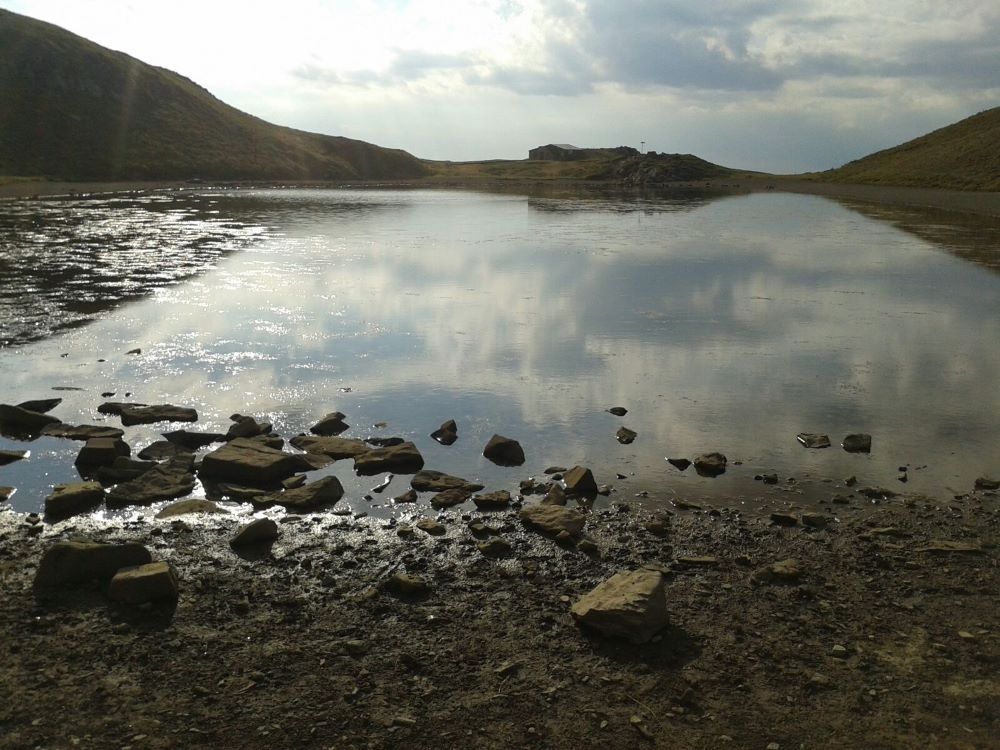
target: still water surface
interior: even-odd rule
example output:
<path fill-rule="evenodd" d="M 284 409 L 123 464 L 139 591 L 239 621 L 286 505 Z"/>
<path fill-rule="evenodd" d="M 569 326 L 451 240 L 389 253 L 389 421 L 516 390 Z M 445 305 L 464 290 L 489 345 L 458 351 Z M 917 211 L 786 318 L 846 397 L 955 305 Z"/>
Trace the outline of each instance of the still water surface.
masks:
<path fill-rule="evenodd" d="M 259 190 L 0 203 L 0 379 L 4 403 L 60 395 L 66 400 L 52 413 L 68 423 L 98 423 L 103 391 L 120 400 L 195 406 L 202 418 L 192 429 L 225 431 L 230 413 L 253 414 L 289 438 L 332 410 L 344 411 L 353 428 L 344 436 L 399 435 L 416 442 L 430 467 L 507 490 L 552 464 L 592 466 L 599 482 L 616 485 L 612 500 L 631 500 L 645 490 L 650 505 L 680 499 L 749 506 L 768 494 L 798 502 L 828 499 L 847 476 L 898 489 L 898 466 L 910 465 L 908 489 L 946 500 L 982 475 L 1000 471 L 1000 278 L 994 262 L 1000 250 L 996 226 L 914 234 L 884 211 L 873 218 L 823 198 L 799 195 L 615 197 L 518 195 L 455 191 Z M 31 449 L 30 459 L 0 469 L 0 484 L 19 488 L 10 503 L 18 510 L 37 510 L 53 484 L 78 479 L 71 463 L 80 444 L 43 438 L 27 444 L 0 437 L 0 448 Z M 731 468 L 717 480 L 679 472 L 663 460 L 713 450 L 727 454 Z M 480 452 L 494 432 L 519 439 L 529 460 L 519 469 L 495 467 Z M 315 474 L 335 473 L 348 489 L 343 503 L 357 511 L 388 514 L 362 497 L 379 478 L 355 478 L 348 461 Z M 835 446 L 848 432 L 870 432 L 875 440 L 871 455 L 848 455 Z M 459 442 L 439 447 L 427 435 L 449 417 L 459 422 Z M 828 433 L 835 447 L 818 451 L 801 448 L 794 436 L 802 431 Z M 137 450 L 158 437 L 153 427 L 127 428 L 126 439 Z M 636 443 L 620 446 L 613 435 L 622 424 L 638 432 Z M 752 476 L 774 470 L 784 481 L 766 488 Z M 385 494 L 403 493 L 408 479 L 400 475 Z M 630 409 L 623 419 L 605 412 L 616 404 Z"/>

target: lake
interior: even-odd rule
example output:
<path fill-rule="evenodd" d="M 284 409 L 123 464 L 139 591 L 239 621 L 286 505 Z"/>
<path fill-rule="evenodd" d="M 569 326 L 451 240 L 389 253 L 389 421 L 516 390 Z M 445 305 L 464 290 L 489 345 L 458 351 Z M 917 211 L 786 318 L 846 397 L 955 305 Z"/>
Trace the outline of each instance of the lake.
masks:
<path fill-rule="evenodd" d="M 328 411 L 341 410 L 352 428 L 344 437 L 397 436 L 415 440 L 429 467 L 510 491 L 551 465 L 585 465 L 616 491 L 607 499 L 665 506 L 678 500 L 751 509 L 759 497 L 776 495 L 795 505 L 828 501 L 852 474 L 863 484 L 924 493 L 942 503 L 971 489 L 976 476 L 1000 473 L 1000 231 L 994 222 L 955 222 L 882 208 L 859 211 L 821 197 L 775 193 L 732 195 L 681 193 L 635 196 L 423 190 L 206 190 L 0 202 L 0 402 L 63 396 L 53 415 L 69 423 L 102 423 L 95 407 L 107 399 L 197 407 L 201 420 L 188 428 L 225 432 L 235 412 L 269 421 L 286 438 L 305 431 Z M 81 444 L 44 437 L 28 443 L 0 437 L 0 448 L 32 451 L 28 459 L 0 468 L 0 484 L 18 488 L 9 503 L 18 511 L 39 510 L 53 484 L 79 479 L 72 462 Z M 314 473 L 338 475 L 348 492 L 340 505 L 381 516 L 396 513 L 389 500 L 362 498 L 380 478 L 355 478 L 349 460 Z M 519 468 L 496 467 L 480 454 L 494 432 L 520 440 L 528 460 Z M 719 450 L 730 459 L 726 473 L 715 479 L 679 471 L 664 460 Z M 854 431 L 873 435 L 871 454 L 847 454 L 838 443 Z M 447 418 L 458 421 L 459 441 L 445 448 L 428 437 Z M 126 440 L 137 450 L 158 437 L 154 426 L 126 428 Z M 833 447 L 810 451 L 795 440 L 799 432 L 829 434 Z M 620 425 L 639 433 L 629 446 L 614 438 Z M 397 476 L 384 495 L 402 494 L 409 478 Z M 772 471 L 781 481 L 767 487 L 753 477 Z M 615 405 L 629 409 L 623 418 L 606 412 Z"/>

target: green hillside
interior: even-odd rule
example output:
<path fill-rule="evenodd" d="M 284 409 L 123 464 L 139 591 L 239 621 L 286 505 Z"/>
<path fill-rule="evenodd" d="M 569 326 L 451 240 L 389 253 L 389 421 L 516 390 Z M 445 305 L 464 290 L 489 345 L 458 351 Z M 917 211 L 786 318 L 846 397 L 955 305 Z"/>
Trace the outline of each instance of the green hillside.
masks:
<path fill-rule="evenodd" d="M 998 191 L 1000 187 L 1000 106 L 983 112 L 895 147 L 875 153 L 819 175 L 821 179 L 839 182 Z"/>
<path fill-rule="evenodd" d="M 125 54 L 109 50 L 55 26 L 0 9 L 0 176 L 39 176 L 75 180 L 188 179 L 308 179 L 321 180 L 414 178 L 426 174 L 426 166 L 407 152 L 340 137 L 323 136 L 274 125 L 228 106 L 189 80 L 173 72 L 148 65 Z"/>

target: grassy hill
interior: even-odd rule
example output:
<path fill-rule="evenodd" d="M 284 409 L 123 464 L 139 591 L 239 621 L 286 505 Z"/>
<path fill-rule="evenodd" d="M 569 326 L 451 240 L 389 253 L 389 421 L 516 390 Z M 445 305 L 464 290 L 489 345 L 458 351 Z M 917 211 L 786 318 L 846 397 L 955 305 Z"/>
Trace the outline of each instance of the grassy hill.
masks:
<path fill-rule="evenodd" d="M 250 180 L 297 179 L 320 180 L 413 178 L 427 174 L 423 163 L 405 151 L 383 148 L 357 140 L 315 134 L 277 126 L 228 106 L 186 78 L 93 43 L 60 28 L 0 9 L 0 176 L 39 176 L 75 180 L 187 179 Z"/>
<path fill-rule="evenodd" d="M 876 153 L 816 176 L 823 180 L 852 183 L 912 186 L 977 190 L 1000 191 L 1000 106 L 983 112 L 895 147 Z"/>

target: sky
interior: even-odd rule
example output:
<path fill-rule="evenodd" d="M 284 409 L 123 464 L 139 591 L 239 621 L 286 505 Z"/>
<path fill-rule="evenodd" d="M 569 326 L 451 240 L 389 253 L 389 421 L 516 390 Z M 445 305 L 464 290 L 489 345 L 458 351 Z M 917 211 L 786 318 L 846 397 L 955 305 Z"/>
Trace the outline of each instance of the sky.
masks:
<path fill-rule="evenodd" d="M 691 153 L 729 167 L 784 173 L 829 169 L 1000 104 L 1000 2 L 993 0 L 457 0 L 448 3 L 428 0 L 172 0 L 168 3 L 133 0 L 0 0 L 0 7 L 58 25 L 98 43 L 187 76 L 230 105 L 275 123 L 404 149 L 422 158 L 447 160 L 520 159 L 538 144 L 567 143 L 589 147 L 627 145 L 667 153 Z"/>

